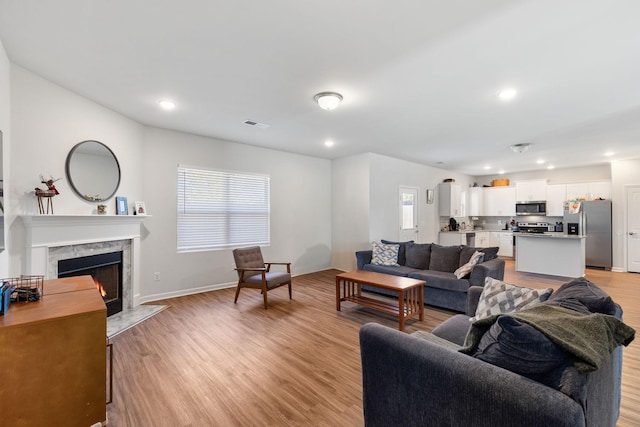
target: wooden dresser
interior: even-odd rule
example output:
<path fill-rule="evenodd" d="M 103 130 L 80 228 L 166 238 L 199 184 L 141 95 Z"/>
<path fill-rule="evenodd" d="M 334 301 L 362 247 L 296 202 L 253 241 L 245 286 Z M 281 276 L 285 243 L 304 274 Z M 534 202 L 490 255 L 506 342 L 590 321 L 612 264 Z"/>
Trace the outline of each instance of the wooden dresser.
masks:
<path fill-rule="evenodd" d="M 0 317 L 0 425 L 23 426 L 89 426 L 106 421 L 106 307 L 90 275 L 44 281 L 44 294 L 39 302 L 13 303 L 6 314 Z"/>

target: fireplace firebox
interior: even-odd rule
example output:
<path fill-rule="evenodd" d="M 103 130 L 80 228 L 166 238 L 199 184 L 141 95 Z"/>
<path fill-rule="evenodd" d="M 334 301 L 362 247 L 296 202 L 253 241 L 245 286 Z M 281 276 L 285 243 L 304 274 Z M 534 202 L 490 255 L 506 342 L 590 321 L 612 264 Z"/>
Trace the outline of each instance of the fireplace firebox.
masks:
<path fill-rule="evenodd" d="M 61 260 L 58 261 L 58 277 L 60 278 L 87 275 L 91 275 L 97 287 L 101 292 L 107 308 L 107 317 L 122 311 L 123 305 L 123 283 L 122 271 L 123 251 L 118 251 L 109 253 L 93 255 Z"/>

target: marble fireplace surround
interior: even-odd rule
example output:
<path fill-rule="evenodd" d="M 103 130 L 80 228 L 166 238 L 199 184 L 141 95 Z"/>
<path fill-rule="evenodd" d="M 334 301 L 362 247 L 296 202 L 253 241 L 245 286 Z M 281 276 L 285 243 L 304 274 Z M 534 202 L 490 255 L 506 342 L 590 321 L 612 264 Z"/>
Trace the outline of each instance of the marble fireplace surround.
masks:
<path fill-rule="evenodd" d="M 131 310 L 140 304 L 140 243 L 142 222 L 149 216 L 117 215 L 26 215 L 20 217 L 25 227 L 25 274 L 44 275 L 46 279 L 57 278 L 57 260 L 118 251 L 123 251 L 123 311 Z"/>

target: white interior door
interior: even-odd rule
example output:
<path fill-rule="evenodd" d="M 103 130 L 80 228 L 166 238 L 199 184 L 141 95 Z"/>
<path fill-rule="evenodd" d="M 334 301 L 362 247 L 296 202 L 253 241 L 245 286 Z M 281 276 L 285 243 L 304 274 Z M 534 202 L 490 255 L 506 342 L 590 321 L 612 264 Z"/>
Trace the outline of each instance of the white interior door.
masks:
<path fill-rule="evenodd" d="M 418 226 L 418 189 L 410 187 L 400 187 L 400 195 L 399 199 L 400 209 L 400 226 L 399 241 L 407 241 L 412 240 L 418 242 L 419 233 Z"/>
<path fill-rule="evenodd" d="M 628 187 L 626 192 L 627 218 L 627 268 L 629 272 L 640 272 L 640 186 Z"/>

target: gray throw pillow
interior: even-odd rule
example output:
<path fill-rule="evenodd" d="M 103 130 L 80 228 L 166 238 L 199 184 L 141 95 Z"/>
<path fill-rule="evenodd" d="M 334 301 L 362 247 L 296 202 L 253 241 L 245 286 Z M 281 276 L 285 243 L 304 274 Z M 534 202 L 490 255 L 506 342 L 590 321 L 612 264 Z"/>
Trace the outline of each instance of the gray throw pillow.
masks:
<path fill-rule="evenodd" d="M 430 260 L 431 254 L 431 244 L 418 244 L 409 242 L 405 244 L 406 254 L 406 259 L 405 266 L 407 267 L 425 270 L 429 269 Z"/>
<path fill-rule="evenodd" d="M 461 247 L 459 246 L 441 246 L 434 243 L 431 248 L 431 255 L 430 259 L 429 270 L 448 272 L 453 273 L 459 266 Z"/>

